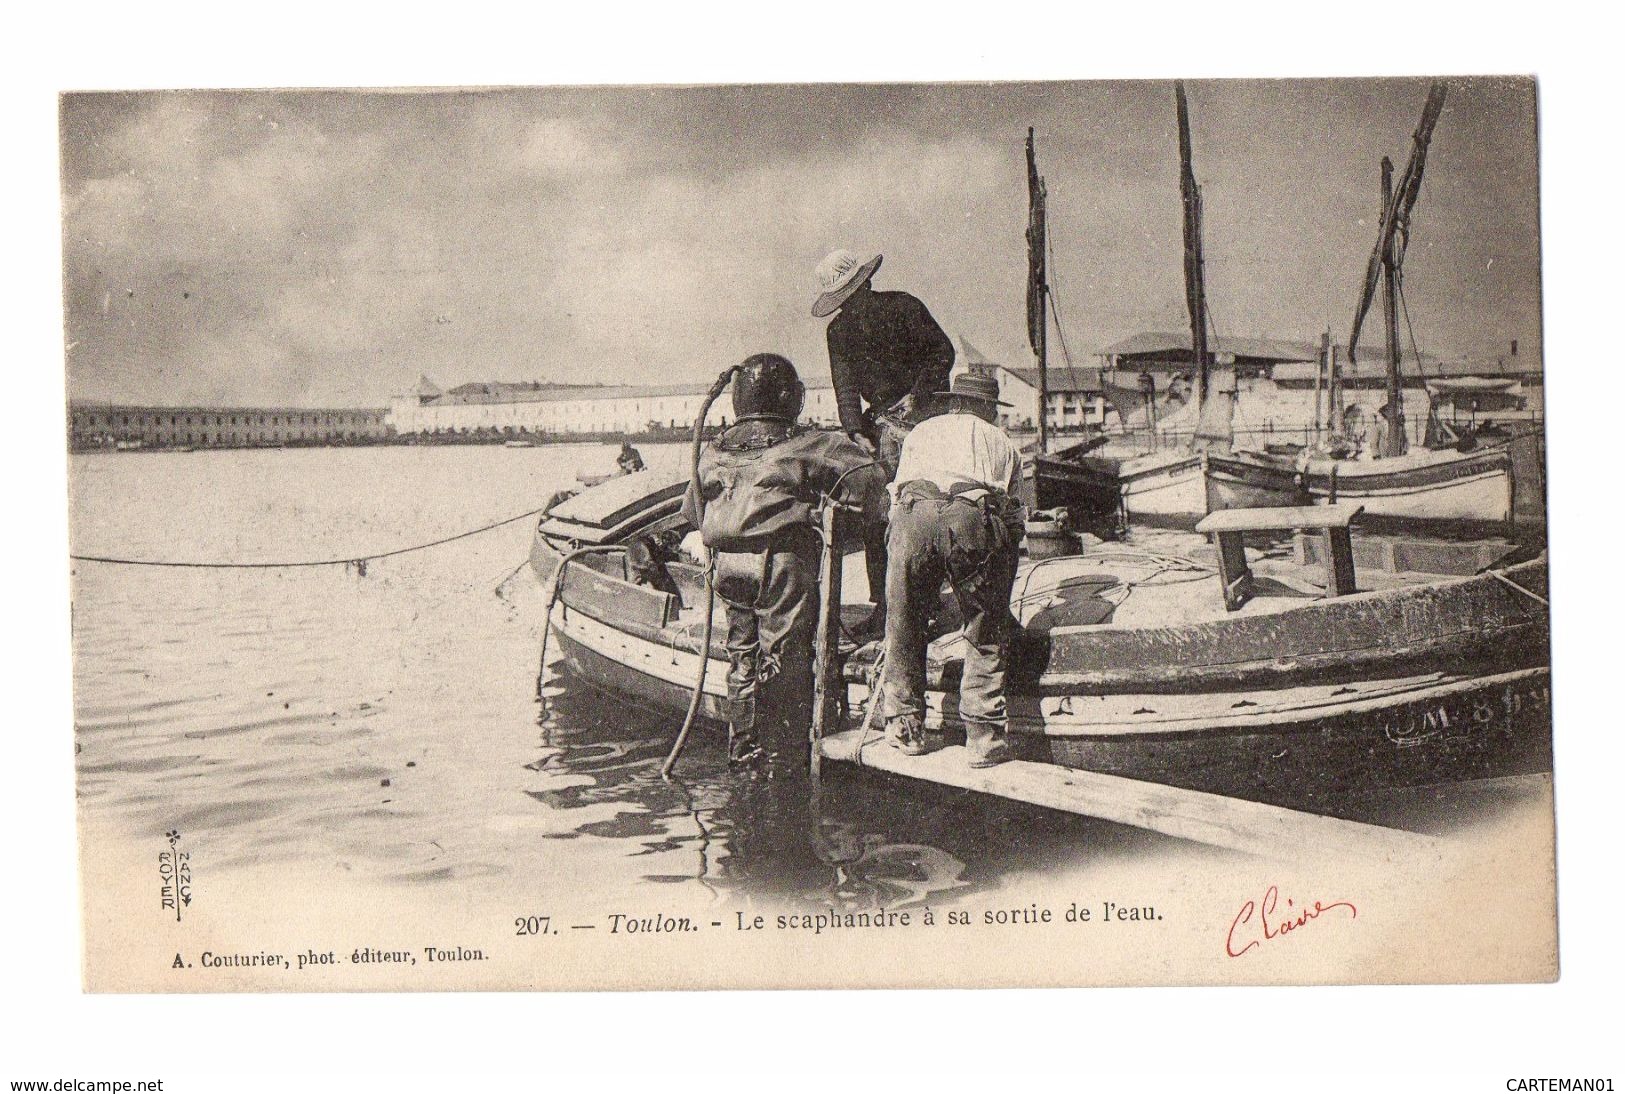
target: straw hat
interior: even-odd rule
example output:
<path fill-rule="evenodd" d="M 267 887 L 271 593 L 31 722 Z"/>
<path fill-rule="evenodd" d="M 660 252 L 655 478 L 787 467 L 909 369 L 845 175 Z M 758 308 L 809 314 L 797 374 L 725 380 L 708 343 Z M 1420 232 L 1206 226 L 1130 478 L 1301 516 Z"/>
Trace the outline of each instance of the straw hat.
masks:
<path fill-rule="evenodd" d="M 820 293 L 812 307 L 812 316 L 821 318 L 828 316 L 838 309 L 853 292 L 868 280 L 881 265 L 884 256 L 877 254 L 866 262 L 848 250 L 837 250 L 828 255 L 817 265 L 816 272 Z"/>
<path fill-rule="evenodd" d="M 966 372 L 953 377 L 947 391 L 940 391 L 935 394 L 972 399 L 1007 407 L 1013 404 L 999 400 L 999 386 L 995 377 Z"/>

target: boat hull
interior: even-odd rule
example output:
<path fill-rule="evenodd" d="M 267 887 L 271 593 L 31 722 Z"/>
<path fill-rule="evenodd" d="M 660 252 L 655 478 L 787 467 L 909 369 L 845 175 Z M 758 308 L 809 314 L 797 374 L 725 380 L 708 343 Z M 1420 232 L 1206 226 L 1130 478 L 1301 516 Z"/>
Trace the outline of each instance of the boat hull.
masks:
<path fill-rule="evenodd" d="M 1400 522 L 1445 522 L 1506 525 L 1513 516 L 1514 482 L 1511 455 L 1505 447 L 1464 453 L 1426 454 L 1430 458 L 1363 461 L 1314 461 L 1304 470 L 1304 486 L 1316 503 L 1350 502 L 1365 506 L 1366 516 Z"/>
<path fill-rule="evenodd" d="M 1189 527 L 1209 513 L 1226 509 L 1282 506 L 1312 503 L 1302 481 L 1291 467 L 1236 454 L 1215 452 L 1143 458 L 1124 464 L 1119 478 L 1123 511 L 1132 523 Z"/>
<path fill-rule="evenodd" d="M 1301 477 L 1290 464 L 1242 454 L 1214 454 L 1207 456 L 1204 467 L 1208 512 L 1228 509 L 1289 506 L 1312 504 L 1312 499 Z"/>
<path fill-rule="evenodd" d="M 1008 698 L 1011 730 L 1028 756 L 1063 766 L 1145 777 L 1228 793 L 1273 795 L 1289 783 L 1329 792 L 1366 784 L 1401 784 L 1542 770 L 1550 738 L 1546 565 L 1539 559 L 1499 571 L 1297 603 L 1279 611 L 1227 613 L 1171 625 L 1026 623 L 1012 651 Z M 673 487 L 651 478 L 643 487 L 622 479 L 571 499 L 538 522 L 530 564 L 545 584 L 559 583 L 550 619 L 553 646 L 572 677 L 622 699 L 680 716 L 706 658 L 702 717 L 718 722 L 726 717 L 727 654 L 718 632 L 702 651 L 694 600 L 701 595 L 693 572 L 674 573 L 681 596 L 632 583 L 614 545 L 650 528 L 677 528 Z M 960 662 L 950 635 L 927 662 L 927 724 L 947 739 L 962 732 L 957 707 Z M 865 655 L 854 652 L 844 666 L 848 710 L 859 716 L 868 701 Z M 584 542 L 594 547 L 558 574 L 564 552 Z"/>
<path fill-rule="evenodd" d="M 1288 719 L 1253 727 L 1244 724 L 1200 732 L 1108 736 L 1096 735 L 1044 736 L 1034 756 L 1068 767 L 1138 778 L 1251 799 L 1303 805 L 1376 787 L 1418 786 L 1551 771 L 1550 674 L 1542 667 L 1402 692 L 1380 700 L 1308 709 Z"/>
<path fill-rule="evenodd" d="M 1093 518 L 1116 516 L 1120 510 L 1121 500 L 1117 461 L 1103 457 L 1083 456 L 1072 459 L 1056 456 L 1039 456 L 1034 459 L 1035 495 L 1037 508 L 1046 509 L 1065 507 L 1076 517 Z"/>
<path fill-rule="evenodd" d="M 1144 457 L 1123 463 L 1120 473 L 1120 497 L 1124 514 L 1131 523 L 1158 525 L 1188 526 L 1208 513 L 1208 500 L 1200 455 L 1186 453 L 1160 457 Z"/>
<path fill-rule="evenodd" d="M 1098 696 L 1013 698 L 1010 730 L 1020 756 L 1064 767 L 1132 777 L 1259 800 L 1312 802 L 1321 797 L 1375 788 L 1419 785 L 1550 771 L 1550 670 L 1537 667 L 1508 673 L 1446 681 L 1366 681 L 1347 698 L 1330 695 L 1338 688 L 1266 690 L 1207 696 L 1201 710 L 1169 711 L 1165 695 L 1114 696 L 1115 718 L 1096 709 Z M 553 617 L 557 649 L 571 678 L 610 698 L 681 718 L 688 704 L 698 666 L 698 655 L 627 636 L 580 613 L 561 610 Z M 962 741 L 964 730 L 952 692 L 928 692 L 927 729 L 944 744 Z M 711 658 L 699 715 L 713 724 L 726 721 L 725 660 Z M 855 686 L 845 728 L 858 728 L 869 697 L 865 687 Z"/>

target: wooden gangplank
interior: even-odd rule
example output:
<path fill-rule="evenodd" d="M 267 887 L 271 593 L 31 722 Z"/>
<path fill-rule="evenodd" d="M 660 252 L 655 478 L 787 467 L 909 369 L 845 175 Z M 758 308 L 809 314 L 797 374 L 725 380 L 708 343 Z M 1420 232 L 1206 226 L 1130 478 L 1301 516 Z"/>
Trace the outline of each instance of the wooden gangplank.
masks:
<path fill-rule="evenodd" d="M 1296 858 L 1306 854 L 1355 857 L 1370 861 L 1414 860 L 1439 854 L 1444 843 L 1436 837 L 1324 816 L 1272 805 L 1124 777 L 1065 768 L 1054 764 L 1018 760 L 983 769 L 970 768 L 964 746 L 953 746 L 912 758 L 886 744 L 880 731 L 849 730 L 821 739 L 816 746 L 824 759 L 849 763 L 890 774 L 987 794 L 1152 831 L 1177 838 L 1272 858 Z"/>

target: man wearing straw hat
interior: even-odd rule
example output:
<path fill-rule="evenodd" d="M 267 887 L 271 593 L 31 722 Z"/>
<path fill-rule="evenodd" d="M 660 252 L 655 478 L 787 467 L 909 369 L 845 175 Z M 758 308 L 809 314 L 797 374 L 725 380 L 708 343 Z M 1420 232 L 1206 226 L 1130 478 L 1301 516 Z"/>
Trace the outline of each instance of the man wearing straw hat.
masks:
<path fill-rule="evenodd" d="M 946 387 L 955 357 L 953 344 L 921 300 L 903 291 L 875 291 L 869 282 L 884 260 L 879 253 L 866 260 L 849 251 L 839 250 L 828 255 L 816 268 L 819 293 L 811 309 L 814 317 L 834 316 L 826 332 L 832 379 L 841 428 L 875 454 L 890 477 L 896 470 L 901 446 L 910 429 L 930 413 L 933 394 Z M 865 552 L 871 599 L 876 607 L 868 622 L 859 627 L 860 634 L 878 633 L 884 621 L 886 578 L 886 529 L 883 522 L 866 527 Z"/>
<path fill-rule="evenodd" d="M 879 698 L 890 744 L 911 756 L 927 752 L 923 726 L 929 620 L 938 612 L 943 581 L 950 583 L 964 621 L 965 652 L 958 701 L 971 767 L 988 767 L 1009 759 L 1005 682 L 1010 640 L 1017 628 L 1009 607 L 1025 516 L 1015 496 L 1022 472 L 1019 451 L 996 423 L 999 391 L 995 378 L 962 373 L 947 392 L 948 411 L 917 426 L 904 441 L 894 483 L 888 542 L 891 557 L 887 591 L 886 649 Z"/>

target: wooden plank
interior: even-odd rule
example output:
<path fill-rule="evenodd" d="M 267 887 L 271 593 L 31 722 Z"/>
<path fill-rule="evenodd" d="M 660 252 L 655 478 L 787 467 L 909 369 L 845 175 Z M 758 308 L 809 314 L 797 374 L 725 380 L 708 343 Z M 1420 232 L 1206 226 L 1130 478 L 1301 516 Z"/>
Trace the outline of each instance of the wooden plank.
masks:
<path fill-rule="evenodd" d="M 839 701 L 844 685 L 840 677 L 839 639 L 843 568 L 837 537 L 838 506 L 832 498 L 826 502 L 821 516 L 822 560 L 818 619 L 814 651 L 814 708 L 810 731 L 810 774 L 815 781 L 820 777 L 821 754 L 817 745 L 828 729 L 839 720 Z"/>
<path fill-rule="evenodd" d="M 661 502 L 682 496 L 688 485 L 687 468 L 661 467 L 648 469 L 633 474 L 613 477 L 598 485 L 587 489 L 554 507 L 550 515 L 562 520 L 603 529 L 613 529 L 632 516 Z"/>
<path fill-rule="evenodd" d="M 1346 526 L 1325 528 L 1327 551 L 1326 569 L 1328 594 L 1335 596 L 1345 596 L 1356 592 L 1355 572 L 1350 531 Z"/>
<path fill-rule="evenodd" d="M 1049 764 L 1017 760 L 986 769 L 970 768 L 964 746 L 952 746 L 918 757 L 908 757 L 887 745 L 880 734 L 853 730 L 823 738 L 817 745 L 825 759 L 852 763 L 887 773 L 1042 806 L 1153 831 L 1173 837 L 1271 858 L 1294 858 L 1307 853 L 1378 860 L 1412 859 L 1439 854 L 1444 844 L 1439 839 L 1417 833 L 1338 819 L 1241 799 Z"/>
<path fill-rule="evenodd" d="M 1220 566 L 1221 589 L 1226 610 L 1235 611 L 1242 607 L 1252 595 L 1252 575 L 1245 556 L 1244 535 L 1239 532 L 1222 531 L 1213 533 Z"/>
<path fill-rule="evenodd" d="M 579 558 L 566 571 L 560 598 L 567 607 L 581 611 L 601 621 L 640 624 L 646 627 L 661 628 L 678 618 L 678 605 L 676 597 L 652 588 L 636 585 L 617 576 L 605 574 L 594 568 L 591 561 Z M 625 568 L 618 557 L 615 563 L 618 568 Z"/>
<path fill-rule="evenodd" d="M 1338 504 L 1319 506 L 1291 506 L 1233 509 L 1223 510 L 1209 514 L 1196 524 L 1195 530 L 1200 533 L 1263 531 L 1285 531 L 1345 527 L 1363 511 L 1363 506 L 1354 504 Z"/>

